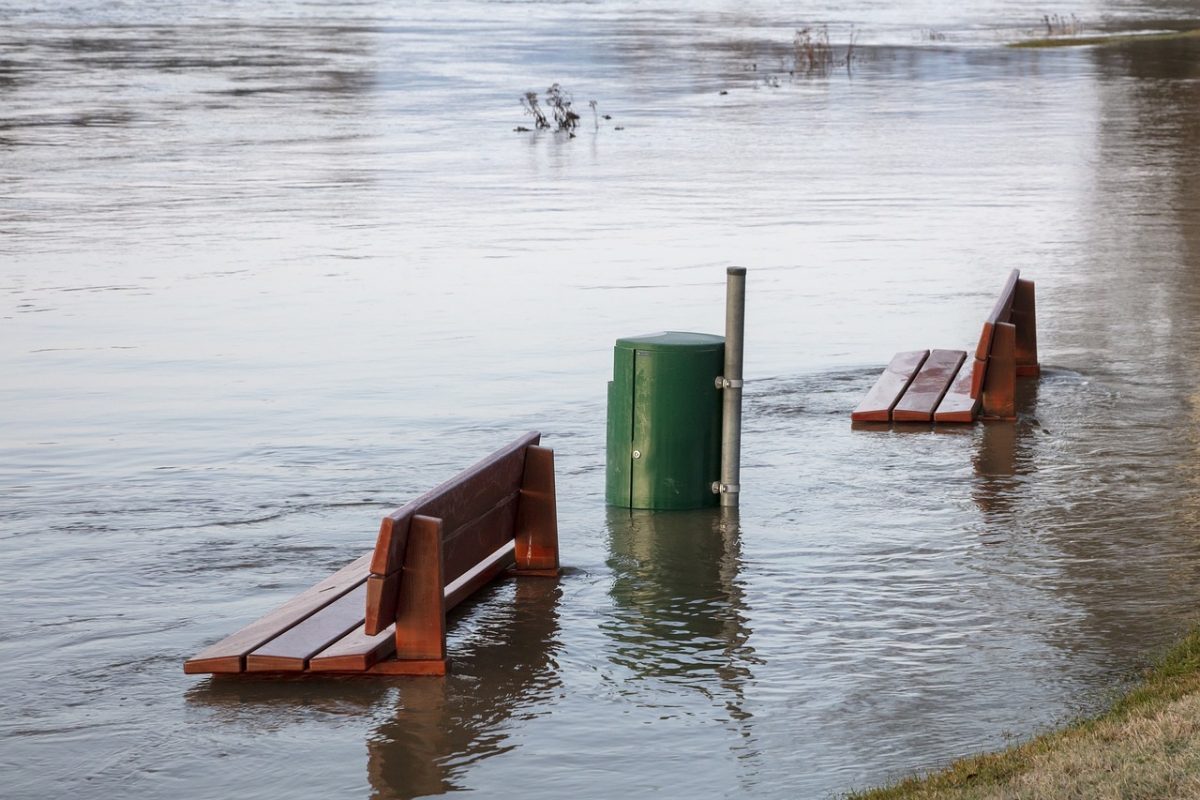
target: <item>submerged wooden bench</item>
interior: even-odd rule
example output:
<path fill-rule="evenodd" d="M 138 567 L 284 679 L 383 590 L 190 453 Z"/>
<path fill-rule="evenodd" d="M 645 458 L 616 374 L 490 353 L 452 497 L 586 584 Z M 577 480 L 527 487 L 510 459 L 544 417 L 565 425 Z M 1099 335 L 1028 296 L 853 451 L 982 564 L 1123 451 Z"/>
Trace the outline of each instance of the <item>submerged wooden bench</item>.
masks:
<path fill-rule="evenodd" d="M 553 451 L 539 446 L 540 433 L 529 433 L 412 502 L 384 516 L 374 551 L 367 553 L 248 626 L 199 652 L 183 664 L 185 673 L 343 673 L 399 675 L 443 675 L 447 669 L 445 614 L 476 590 L 506 571 L 518 575 L 553 576 L 559 573 Z"/>
<path fill-rule="evenodd" d="M 1015 385 L 1017 376 L 1036 376 L 1040 374 L 1037 347 L 1034 282 L 1019 278 L 1019 270 L 1013 269 L 991 312 L 985 320 L 973 358 L 968 358 L 965 350 L 922 350 L 897 353 L 871 390 L 850 416 L 853 422 L 971 423 L 981 416 L 991 419 L 1015 419 Z"/>

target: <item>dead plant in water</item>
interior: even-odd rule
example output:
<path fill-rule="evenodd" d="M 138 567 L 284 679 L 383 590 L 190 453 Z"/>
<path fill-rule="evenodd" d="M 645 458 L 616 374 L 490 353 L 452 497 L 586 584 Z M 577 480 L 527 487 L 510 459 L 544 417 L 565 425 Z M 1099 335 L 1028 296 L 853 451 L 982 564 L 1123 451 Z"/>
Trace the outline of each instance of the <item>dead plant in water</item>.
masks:
<path fill-rule="evenodd" d="M 539 130 L 552 128 L 551 118 L 555 132 L 566 132 L 572 137 L 581 117 L 572 108 L 572 96 L 557 83 L 553 83 L 545 92 L 544 101 L 549 110 L 549 117 L 540 104 L 538 94 L 532 91 L 526 92 L 521 98 L 521 104 L 525 113 L 533 117 L 535 128 Z M 596 102 L 591 100 L 591 106 L 595 115 Z M 529 130 L 519 127 L 515 130 Z"/>
<path fill-rule="evenodd" d="M 526 114 L 531 115 L 534 119 L 535 128 L 540 129 L 550 128 L 549 123 L 539 104 L 537 92 L 529 91 L 524 94 L 521 99 L 521 104 Z"/>
<path fill-rule="evenodd" d="M 559 84 L 555 83 L 546 91 L 546 103 L 551 109 L 556 125 L 556 130 L 570 132 L 576 129 L 580 116 L 571 109 L 572 101 L 571 95 L 563 90 Z"/>
<path fill-rule="evenodd" d="M 812 28 L 806 27 L 796 31 L 793 39 L 795 68 L 797 72 L 814 73 L 826 72 L 834 63 L 833 49 L 830 43 L 827 25 Z"/>
<path fill-rule="evenodd" d="M 1045 26 L 1047 36 L 1063 35 L 1076 35 L 1082 30 L 1082 26 L 1075 14 L 1071 14 L 1069 17 L 1057 14 L 1043 16 L 1043 23 Z"/>
<path fill-rule="evenodd" d="M 834 47 L 831 43 L 828 26 L 823 24 L 819 26 L 806 27 L 796 30 L 793 39 L 794 74 L 825 75 L 833 68 L 843 66 L 849 71 L 856 57 L 856 48 L 858 33 L 852 25 L 843 58 L 839 58 Z"/>
<path fill-rule="evenodd" d="M 855 52 L 858 36 L 858 32 L 852 25 L 851 27 L 844 60 L 844 64 L 849 75 L 851 68 L 856 56 Z"/>

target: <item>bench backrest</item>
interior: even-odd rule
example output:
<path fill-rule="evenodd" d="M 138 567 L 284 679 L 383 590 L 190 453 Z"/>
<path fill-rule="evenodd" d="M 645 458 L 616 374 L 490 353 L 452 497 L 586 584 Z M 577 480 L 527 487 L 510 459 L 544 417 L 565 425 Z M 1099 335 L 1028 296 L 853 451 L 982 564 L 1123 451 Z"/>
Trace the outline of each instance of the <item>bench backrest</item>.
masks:
<path fill-rule="evenodd" d="M 384 517 L 371 559 L 366 629 L 369 634 L 382 630 L 394 621 L 401 572 L 405 564 L 410 528 L 417 517 L 440 519 L 441 539 L 442 586 L 449 586 L 516 537 L 528 451 L 540 444 L 540 433 L 530 432 L 447 481 Z"/>
<path fill-rule="evenodd" d="M 401 569 L 409 525 L 416 514 L 442 519 L 446 583 L 452 582 L 483 557 L 511 539 L 524 466 L 526 447 L 540 443 L 540 433 L 529 433 L 383 518 L 371 563 L 371 574 L 387 576 Z"/>
<path fill-rule="evenodd" d="M 1010 323 L 1020 273 L 1018 269 L 1012 269 L 996 302 L 983 324 L 981 334 L 976 348 L 972 374 L 971 397 L 978 398 L 984 386 L 989 359 L 995 337 L 995 329 L 999 323 Z"/>

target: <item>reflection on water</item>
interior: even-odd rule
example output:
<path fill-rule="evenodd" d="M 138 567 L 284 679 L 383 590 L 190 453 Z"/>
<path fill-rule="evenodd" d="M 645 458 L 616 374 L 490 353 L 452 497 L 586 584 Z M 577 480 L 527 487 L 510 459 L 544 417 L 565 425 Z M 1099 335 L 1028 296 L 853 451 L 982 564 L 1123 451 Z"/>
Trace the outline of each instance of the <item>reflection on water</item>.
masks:
<path fill-rule="evenodd" d="M 1023 379 L 1018 381 L 1015 399 L 1017 422 L 981 421 L 977 445 L 972 460 L 977 478 L 973 495 L 976 504 L 985 515 L 995 514 L 1003 522 L 1012 511 L 1012 506 L 1021 496 L 1019 483 L 1036 480 L 1036 437 L 1043 431 L 1036 418 L 1039 383 L 1038 379 Z"/>
<path fill-rule="evenodd" d="M 741 568 L 740 531 L 736 511 L 705 510 L 662 513 L 608 508 L 607 519 L 611 556 L 608 563 L 613 575 L 611 593 L 615 611 L 603 629 L 614 642 L 609 658 L 637 680 L 659 681 L 692 688 L 726 708 L 731 720 L 740 721 L 752 716 L 745 706 L 743 687 L 753 677 L 751 667 L 755 660 L 744 593 L 739 574 Z"/>
<path fill-rule="evenodd" d="M 0 515 L 0 542 L 11 579 L 0 591 L 0 720 L 6 797 L 44 797 L 47 790 L 141 797 L 268 794 L 405 797 L 464 790 L 537 796 L 821 796 L 991 746 L 1096 705 L 1194 617 L 1200 602 L 1200 355 L 1200 42 L 1023 52 L 998 46 L 1049 11 L 1029 0 L 878 4 L 453 2 L 280 4 L 0 3 Z M 378 517 L 526 429 L 542 429 L 558 463 L 564 579 L 501 585 L 455 624 L 446 681 L 202 681 L 179 674 L 181 660 L 370 548 Z M 751 268 L 741 516 L 604 511 L 604 387 L 614 338 L 652 328 L 719 331 L 725 265 Z M 852 429 L 845 418 L 895 349 L 970 347 L 1001 279 L 1015 265 L 1037 282 L 1042 380 L 1021 382 L 1019 422 L 946 430 Z M 566 138 L 520 133 L 519 93 L 559 82 L 612 117 Z M 855 22 L 863 56 L 850 74 L 789 75 L 795 29 L 829 19 L 835 37 Z M 1196 15 L 1193 2 L 1065 2 L 1048 10 L 1117 29 L 1145 29 Z"/>
<path fill-rule="evenodd" d="M 279 718 L 303 709 L 306 717 L 359 717 L 374 720 L 375 729 L 367 736 L 366 778 L 373 798 L 384 800 L 441 794 L 463 788 L 461 780 L 473 764 L 511 751 L 516 745 L 509 741 L 509 730 L 520 721 L 538 717 L 562 686 L 554 655 L 560 647 L 558 606 L 562 592 L 558 580 L 529 578 L 508 581 L 485 590 L 480 599 L 464 604 L 452 616 L 450 635 L 453 674 L 445 679 L 296 678 L 292 679 L 208 679 L 187 691 L 188 702 L 206 713 L 210 722 L 256 737 L 286 729 Z"/>
<path fill-rule="evenodd" d="M 278 719 L 265 711 L 293 711 L 299 707 L 305 707 L 315 714 L 366 714 L 376 704 L 385 700 L 391 691 L 384 682 L 334 679 L 304 679 L 252 678 L 248 680 L 215 677 L 196 684 L 186 691 L 187 702 L 211 715 L 211 719 L 222 725 L 236 726 L 260 734 L 266 734 L 279 729 Z"/>
<path fill-rule="evenodd" d="M 491 613 L 483 620 L 474 619 L 468 641 L 456 643 L 453 653 L 453 677 L 446 680 L 413 680 L 401 682 L 395 716 L 382 722 L 368 741 L 367 772 L 374 799 L 408 798 L 437 794 L 462 788 L 461 778 L 475 762 L 509 752 L 516 746 L 508 740 L 507 729 L 519 721 L 538 717 L 562 685 L 555 665 L 555 653 L 561 646 L 558 635 L 561 589 L 556 580 L 524 578 L 513 581 L 511 602 L 504 597 L 500 611 Z M 480 610 L 468 607 L 463 613 L 471 616 Z"/>

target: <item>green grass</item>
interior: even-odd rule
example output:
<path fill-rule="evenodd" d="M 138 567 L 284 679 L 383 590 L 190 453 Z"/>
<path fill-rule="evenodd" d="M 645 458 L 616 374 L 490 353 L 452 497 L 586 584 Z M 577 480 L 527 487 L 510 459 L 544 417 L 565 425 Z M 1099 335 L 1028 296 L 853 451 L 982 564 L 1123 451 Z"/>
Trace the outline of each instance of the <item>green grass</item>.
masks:
<path fill-rule="evenodd" d="M 1136 42 L 1167 41 L 1200 37 L 1200 29 L 1193 30 L 1146 34 L 1116 34 L 1081 37 L 1070 37 L 1064 36 L 1037 38 L 1010 43 L 1008 47 L 1019 48 L 1052 48 L 1086 46 L 1102 46 Z"/>
<path fill-rule="evenodd" d="M 1200 627 L 1189 634 L 1144 675 L 1142 680 L 1104 713 L 999 752 L 968 757 L 934 773 L 902 780 L 890 786 L 848 794 L 847 800 L 1008 800 L 1060 797 L 1153 799 L 1200 796 Z"/>

